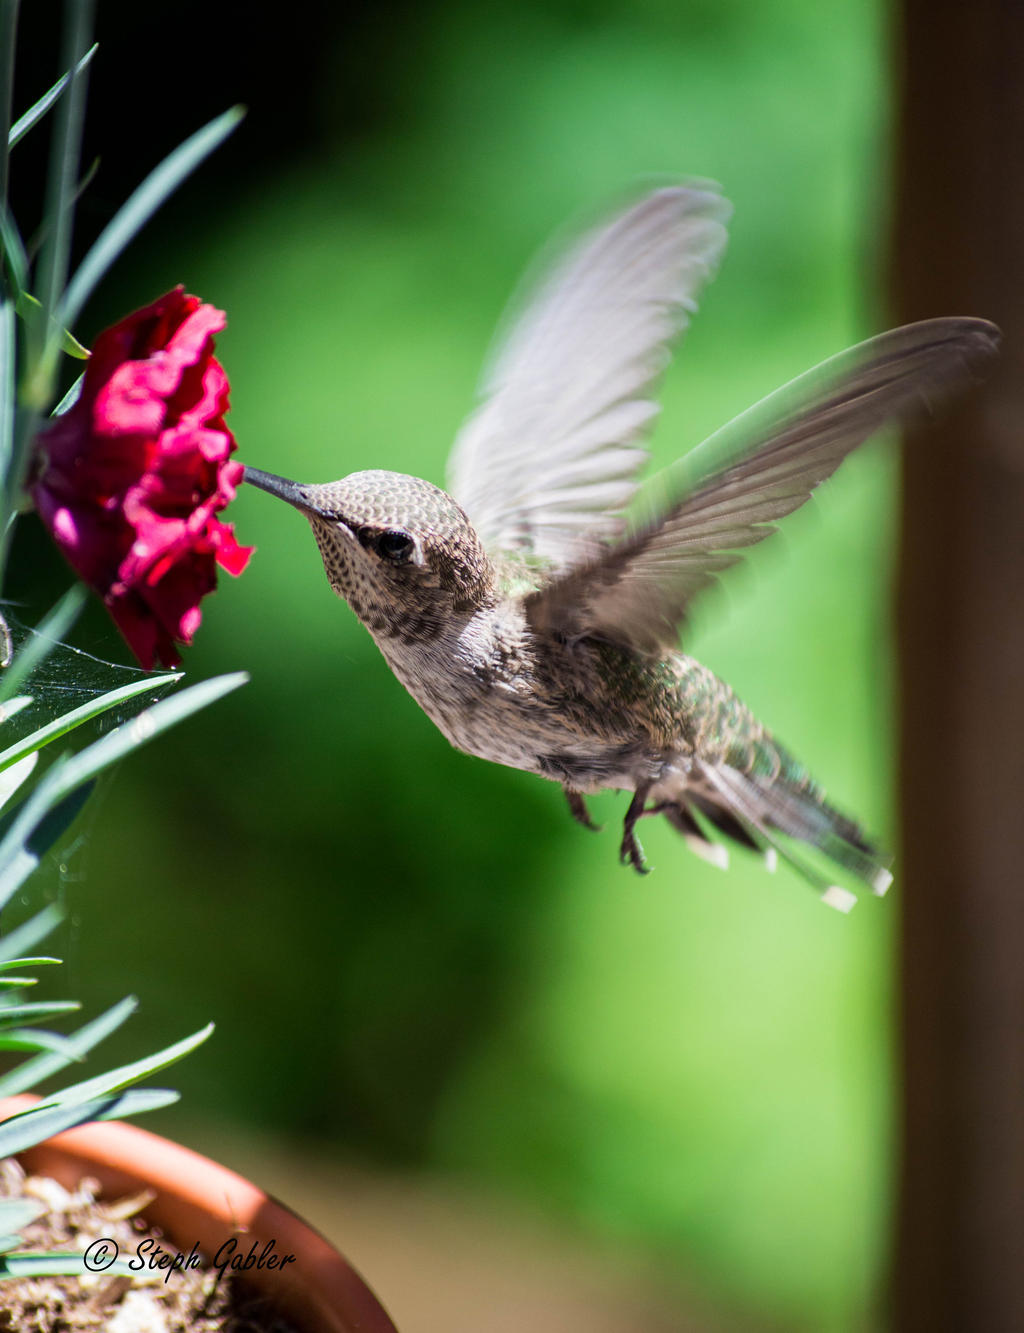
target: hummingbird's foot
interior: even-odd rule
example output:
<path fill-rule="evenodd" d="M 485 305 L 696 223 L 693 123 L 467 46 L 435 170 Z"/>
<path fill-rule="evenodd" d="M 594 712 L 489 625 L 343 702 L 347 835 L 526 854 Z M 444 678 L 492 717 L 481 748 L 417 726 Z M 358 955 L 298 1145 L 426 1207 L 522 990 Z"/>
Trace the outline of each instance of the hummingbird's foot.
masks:
<path fill-rule="evenodd" d="M 646 863 L 642 847 L 634 832 L 625 832 L 620 847 L 620 863 L 631 865 L 637 873 L 643 875 L 649 873 L 650 868 Z"/>
<path fill-rule="evenodd" d="M 573 819 L 587 829 L 593 831 L 601 831 L 601 826 L 594 823 L 589 814 L 583 796 L 579 793 L 563 787 Z"/>
<path fill-rule="evenodd" d="M 637 873 L 645 874 L 650 870 L 645 861 L 643 850 L 634 832 L 636 823 L 643 814 L 646 798 L 652 784 L 647 782 L 642 784 L 635 791 L 625 816 L 622 841 L 620 847 L 620 863 L 631 865 Z"/>

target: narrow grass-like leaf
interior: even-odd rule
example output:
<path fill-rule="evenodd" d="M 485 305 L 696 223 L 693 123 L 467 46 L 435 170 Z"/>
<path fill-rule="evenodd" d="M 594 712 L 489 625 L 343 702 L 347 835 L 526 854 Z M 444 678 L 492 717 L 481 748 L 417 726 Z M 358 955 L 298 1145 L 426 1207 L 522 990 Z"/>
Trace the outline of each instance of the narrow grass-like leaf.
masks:
<path fill-rule="evenodd" d="M 39 278 L 39 296 L 48 319 L 55 316 L 66 281 L 71 244 L 75 185 L 78 171 L 88 77 L 88 66 L 79 67 L 91 43 L 94 0 L 76 0 L 66 7 L 63 37 L 63 61 L 70 74 L 65 96 L 58 102 L 51 148 L 43 224 L 45 233 L 37 271 Z"/>
<path fill-rule="evenodd" d="M 14 219 L 5 205 L 0 205 L 0 249 L 6 262 L 8 276 L 13 290 L 10 295 L 14 297 L 17 309 L 17 301 L 23 294 L 27 285 L 29 262 L 24 244 Z"/>
<path fill-rule="evenodd" d="M 0 771 L 0 809 L 4 805 L 30 775 L 34 768 L 38 757 L 37 752 L 26 755 L 20 762 L 15 762 L 5 769 Z"/>
<path fill-rule="evenodd" d="M 0 819 L 0 828 L 9 828 L 0 847 L 0 856 L 4 857 L 0 878 L 0 909 L 5 904 L 25 880 L 37 867 L 43 856 L 66 831 L 77 816 L 92 790 L 92 784 L 74 788 L 50 808 L 49 794 L 43 790 L 45 778 L 26 801 Z M 65 766 L 57 762 L 46 776 Z M 44 799 L 38 800 L 41 791 Z"/>
<path fill-rule="evenodd" d="M 66 734 L 80 725 L 139 695 L 178 682 L 182 677 L 181 672 L 143 678 L 112 690 L 70 711 L 0 752 L 0 770 Z"/>
<path fill-rule="evenodd" d="M 64 1054 L 46 1053 L 25 1061 L 0 1078 L 0 1097 L 6 1097 L 29 1090 L 74 1062 L 79 1062 L 106 1037 L 119 1028 L 139 1006 L 135 997 L 126 997 L 97 1018 L 89 1022 L 67 1037 Z"/>
<path fill-rule="evenodd" d="M 0 203 L 6 203 L 8 192 L 10 122 L 13 102 L 14 64 L 19 0 L 0 0 Z"/>
<path fill-rule="evenodd" d="M 20 976 L 5 976 L 0 978 L 0 990 L 5 989 L 12 989 L 22 987 L 36 985 L 38 979 L 34 977 Z"/>
<path fill-rule="evenodd" d="M 46 113 L 57 100 L 68 85 L 70 75 L 66 73 L 31 107 L 12 125 L 9 136 L 9 146 L 13 147 Z M 94 44 L 77 63 L 76 72 L 81 73 L 92 59 L 98 49 L 98 44 Z"/>
<path fill-rule="evenodd" d="M 63 769 L 60 784 L 62 792 L 88 780 L 110 765 L 169 728 L 246 683 L 249 678 L 245 672 L 235 672 L 201 682 L 157 703 L 76 754 Z"/>
<path fill-rule="evenodd" d="M 46 1206 L 42 1201 L 15 1198 L 0 1200 L 0 1229 L 5 1235 L 17 1233 L 47 1210 Z"/>
<path fill-rule="evenodd" d="M 6 476 L 5 490 L 0 494 L 0 531 L 0 558 L 6 562 L 16 519 L 24 498 L 23 494 L 32 444 L 40 425 L 39 410 L 34 401 L 28 401 L 37 391 L 44 396 L 44 407 L 52 400 L 52 393 L 48 386 L 49 382 L 41 371 L 35 375 L 30 364 L 27 376 L 19 380 L 17 409 L 15 413 L 12 449 Z M 9 651 L 3 658 L 4 665 L 10 659 Z M 6 697 L 0 689 L 0 702 Z"/>
<path fill-rule="evenodd" d="M 8 700 L 0 705 L 0 724 L 7 721 L 33 702 L 32 696 L 20 695 Z"/>
<path fill-rule="evenodd" d="M 0 1255 L 0 1281 L 48 1276 L 84 1276 L 90 1273 L 81 1254 L 62 1252 L 53 1252 L 48 1254 L 8 1253 Z M 128 1261 L 118 1259 L 103 1270 L 104 1276 L 111 1275 L 131 1276 L 133 1272 Z"/>
<path fill-rule="evenodd" d="M 47 956 L 39 956 L 35 957 L 18 957 L 0 961 L 0 973 L 14 966 L 25 968 L 45 965 L 60 964 L 63 960 Z M 0 984 L 5 984 L 12 979 L 0 979 Z M 35 978 L 29 979 L 34 982 Z"/>
<path fill-rule="evenodd" d="M 21 956 L 52 933 L 63 919 L 63 913 L 56 907 L 51 904 L 5 935 L 0 935 L 0 961 L 4 966 L 19 965 Z"/>
<path fill-rule="evenodd" d="M 0 679 L 0 704 L 9 699 L 59 641 L 63 639 L 73 624 L 84 602 L 86 592 L 82 584 L 74 584 L 60 599 L 24 642 L 11 664 Z"/>
<path fill-rule="evenodd" d="M 69 283 L 60 307 L 59 322 L 67 327 L 73 325 L 86 301 L 107 270 L 137 233 L 190 173 L 227 138 L 244 116 L 244 108 L 234 107 L 223 113 L 194 134 L 176 149 L 149 175 L 129 198 L 94 243 Z"/>
<path fill-rule="evenodd" d="M 9 293 L 15 303 L 15 312 L 27 317 L 30 312 L 17 310 L 17 304 L 23 295 L 28 279 L 28 256 L 25 252 L 25 244 L 14 220 L 7 208 L 0 204 L 0 251 L 3 255 L 7 269 Z"/>
<path fill-rule="evenodd" d="M 0 998 L 0 1047 L 2 1047 L 5 1034 L 3 1030 L 14 1021 L 29 1022 L 39 1021 L 60 1014 L 78 1011 L 81 1007 L 80 1003 L 73 1001 L 41 1001 L 16 1004 L 6 1004 Z"/>
<path fill-rule="evenodd" d="M 27 1052 L 41 1052 L 66 1055 L 68 1048 L 68 1039 L 61 1034 L 42 1029 L 12 1029 L 0 1032 L 0 1049 Z"/>
<path fill-rule="evenodd" d="M 6 478 L 13 451 L 15 411 L 15 375 L 16 335 L 14 309 L 11 301 L 3 300 L 0 304 L 0 477 Z"/>
<path fill-rule="evenodd" d="M 92 1118 L 99 1120 L 109 1120 L 131 1115 L 142 1114 L 174 1104 L 180 1100 L 180 1093 L 174 1089 L 152 1088 L 137 1089 L 133 1088 L 119 1094 L 109 1105 L 104 1105 L 102 1098 L 96 1102 L 97 1110 Z"/>
<path fill-rule="evenodd" d="M 248 673 L 236 672 L 204 681 L 152 706 L 71 757 L 63 757 L 53 764 L 25 804 L 18 809 L 25 812 L 24 823 L 29 824 L 28 807 L 35 806 L 30 815 L 38 819 L 39 807 L 44 809 L 157 735 L 247 682 Z M 13 826 L 0 844 L 0 872 L 14 852 Z M 22 836 L 25 830 L 18 828 L 17 837 Z M 4 900 L 0 892 L 0 906 Z"/>
<path fill-rule="evenodd" d="M 28 843 L 52 804 L 51 791 L 61 770 L 68 762 L 67 756 L 61 756 L 30 794 L 12 809 L 0 816 L 0 860 L 2 864 L 0 884 L 9 879 L 13 881 L 6 898 L 0 893 L 0 909 L 25 877 L 37 865 L 41 855 L 33 856 L 33 849 Z M 25 874 L 21 874 L 21 863 L 29 864 Z"/>
<path fill-rule="evenodd" d="M 82 1102 L 111 1096 L 179 1060 L 208 1039 L 215 1027 L 211 1022 L 200 1030 L 152 1055 L 62 1089 L 58 1093 L 44 1099 L 38 1109 L 53 1106 L 67 1107 Z"/>
<path fill-rule="evenodd" d="M 68 411 L 78 401 L 84 380 L 84 374 L 78 377 L 51 413 L 51 417 L 59 417 Z"/>
<path fill-rule="evenodd" d="M 127 1091 L 73 1103 L 41 1104 L 0 1123 L 0 1158 L 20 1152 L 72 1127 L 89 1121 L 112 1119 L 162 1108 L 177 1101 L 180 1094 L 168 1089 L 143 1089 Z"/>
<path fill-rule="evenodd" d="M 19 292 L 15 306 L 16 314 L 26 320 L 43 317 L 41 303 L 33 296 L 22 288 Z M 59 330 L 60 343 L 62 350 L 75 359 L 87 360 L 91 353 L 65 327 Z"/>
<path fill-rule="evenodd" d="M 35 867 L 41 856 L 71 822 L 78 809 L 67 804 L 68 797 L 104 769 L 170 727 L 246 682 L 247 673 L 233 673 L 202 682 L 156 704 L 73 756 L 59 758 L 37 784 L 30 796 L 6 816 L 0 817 L 0 831 L 6 830 L 0 842 L 0 908 L 6 902 Z"/>

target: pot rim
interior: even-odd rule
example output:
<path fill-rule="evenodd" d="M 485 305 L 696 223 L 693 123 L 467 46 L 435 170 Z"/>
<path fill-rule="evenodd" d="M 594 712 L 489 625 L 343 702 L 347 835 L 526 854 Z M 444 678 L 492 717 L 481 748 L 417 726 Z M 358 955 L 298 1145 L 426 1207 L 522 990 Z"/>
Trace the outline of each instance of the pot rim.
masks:
<path fill-rule="evenodd" d="M 97 1178 L 106 1194 L 130 1194 L 148 1188 L 157 1196 L 144 1212 L 186 1254 L 194 1242 L 209 1257 L 229 1239 L 242 1235 L 257 1244 L 257 1253 L 271 1240 L 274 1255 L 294 1254 L 296 1261 L 279 1268 L 253 1268 L 241 1275 L 259 1289 L 273 1293 L 281 1313 L 297 1322 L 303 1333 L 398 1333 L 388 1314 L 358 1272 L 324 1237 L 289 1208 L 235 1172 L 175 1142 L 123 1121 L 92 1122 L 67 1130 L 17 1156 L 31 1173 L 49 1175 L 67 1187 L 74 1187 L 85 1174 Z M 0 1121 L 28 1109 L 40 1099 L 28 1093 L 0 1100 Z"/>

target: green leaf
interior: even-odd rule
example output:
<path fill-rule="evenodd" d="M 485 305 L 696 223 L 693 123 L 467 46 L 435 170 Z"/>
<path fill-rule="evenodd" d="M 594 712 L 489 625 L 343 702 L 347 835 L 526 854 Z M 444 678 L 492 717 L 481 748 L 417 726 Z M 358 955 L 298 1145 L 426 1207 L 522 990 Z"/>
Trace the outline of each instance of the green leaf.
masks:
<path fill-rule="evenodd" d="M 37 315 L 41 316 L 42 310 L 41 303 L 33 296 L 22 288 L 18 294 L 15 308 L 18 315 L 27 320 Z M 74 358 L 87 361 L 91 353 L 66 329 L 60 329 L 60 339 L 62 350 Z"/>
<path fill-rule="evenodd" d="M 65 637 L 78 615 L 85 599 L 85 588 L 80 584 L 74 584 L 60 599 L 24 642 L 11 664 L 0 679 L 0 703 L 4 702 L 14 694 L 23 681 L 27 679 L 57 643 Z"/>
<path fill-rule="evenodd" d="M 174 1089 L 130 1089 L 117 1096 L 112 1103 L 104 1107 L 101 1099 L 94 1117 L 98 1120 L 109 1120 L 131 1115 L 142 1114 L 177 1103 L 180 1099 L 180 1093 Z"/>
<path fill-rule="evenodd" d="M 113 1119 L 157 1109 L 173 1104 L 180 1098 L 176 1091 L 164 1089 L 140 1089 L 72 1103 L 41 1104 L 0 1123 L 0 1158 L 14 1155 L 80 1124 L 95 1120 Z"/>
<path fill-rule="evenodd" d="M 89 1022 L 66 1038 L 65 1054 L 43 1054 L 25 1061 L 0 1078 L 0 1097 L 6 1097 L 29 1090 L 74 1062 L 79 1062 L 106 1037 L 119 1028 L 139 1006 L 135 997 L 126 997 L 97 1018 Z"/>
<path fill-rule="evenodd" d="M 61 1014 L 78 1011 L 82 1006 L 76 1001 L 43 1001 L 9 1004 L 0 999 L 0 1046 L 4 1045 L 4 1030 L 14 1019 L 31 1022 Z"/>
<path fill-rule="evenodd" d="M 82 374 L 75 381 L 51 413 L 51 417 L 59 417 L 68 411 L 78 400 L 84 380 L 84 374 Z"/>
<path fill-rule="evenodd" d="M 0 908 L 6 902 L 35 867 L 43 853 L 70 823 L 78 809 L 63 804 L 69 795 L 104 769 L 170 727 L 246 682 L 249 677 L 244 673 L 233 673 L 200 683 L 154 705 L 73 756 L 59 758 L 36 785 L 31 795 L 13 811 L 0 818 L 0 831 L 6 830 L 0 842 Z M 55 823 L 51 823 L 46 813 L 52 806 Z"/>
<path fill-rule="evenodd" d="M 0 249 L 6 262 L 8 274 L 14 288 L 13 295 L 18 302 L 27 286 L 29 262 L 24 244 L 15 222 L 6 205 L 0 204 Z M 16 310 L 24 315 L 26 311 Z"/>
<path fill-rule="evenodd" d="M 40 1201 L 17 1198 L 13 1199 L 0 1199 L 0 1229 L 5 1234 L 17 1233 L 46 1211 L 46 1205 Z"/>
<path fill-rule="evenodd" d="M 73 326 L 86 301 L 107 270 L 137 233 L 191 172 L 230 135 L 244 116 L 244 108 L 234 107 L 207 124 L 174 150 L 138 187 L 103 231 L 85 257 L 69 284 L 59 309 L 58 321 L 65 326 Z"/>
<path fill-rule="evenodd" d="M 30 705 L 33 701 L 32 696 L 22 695 L 8 700 L 0 706 L 0 724 L 7 721 L 14 716 L 24 708 Z"/>
<path fill-rule="evenodd" d="M 81 1276 L 90 1273 L 81 1254 L 62 1252 L 53 1252 L 44 1254 L 29 1254 L 11 1253 L 0 1255 L 0 1280 L 20 1279 L 44 1276 Z M 105 1275 L 120 1275 L 131 1276 L 133 1272 L 127 1260 L 116 1260 L 102 1270 Z"/>
<path fill-rule="evenodd" d="M 0 477 L 6 479 L 13 450 L 15 411 L 15 378 L 16 334 L 13 304 L 9 301 L 0 301 Z"/>
<path fill-rule="evenodd" d="M 52 774 L 61 770 L 65 765 L 58 761 L 31 795 L 17 807 L 0 818 L 0 830 L 9 830 L 0 847 L 0 853 L 8 846 L 9 857 L 0 873 L 0 908 L 4 905 L 39 864 L 43 856 L 71 825 L 90 795 L 93 784 L 75 788 L 48 810 L 49 801 L 44 791 L 42 800 L 38 799 L 46 781 Z"/>
<path fill-rule="evenodd" d="M 0 960 L 5 966 L 20 965 L 20 957 L 26 950 L 30 949 L 53 932 L 63 919 L 63 914 L 57 907 L 50 905 L 8 933 L 0 936 Z"/>
<path fill-rule="evenodd" d="M 88 69 L 80 65 L 90 46 L 94 4 L 92 0 L 76 0 L 65 8 L 62 38 L 62 60 L 70 75 L 65 95 L 60 99 L 55 118 L 51 147 L 43 221 L 44 238 L 37 268 L 39 297 L 49 319 L 55 317 L 66 282 L 72 238 L 74 200 L 84 119 Z M 29 392 L 33 401 L 48 400 L 49 372 L 47 367 L 41 381 Z M 39 362 L 37 346 L 31 360 Z M 50 343 L 43 344 L 49 360 Z M 58 317 L 58 324 L 70 323 Z"/>
<path fill-rule="evenodd" d="M 43 956 L 35 957 L 18 957 L 0 961 L 0 973 L 14 966 L 25 968 L 43 965 L 59 964 L 63 961 L 54 957 Z M 5 979 L 0 979 L 0 984 L 6 984 Z"/>
<path fill-rule="evenodd" d="M 61 1034 L 42 1029 L 13 1029 L 0 1031 L 0 1049 L 6 1050 L 32 1052 L 44 1052 L 65 1055 L 68 1045 L 68 1039 Z"/>
<path fill-rule="evenodd" d="M 37 984 L 37 978 L 21 976 L 13 976 L 9 977 L 0 977 L 0 989 L 10 989 L 34 985 Z"/>
<path fill-rule="evenodd" d="M 67 86 L 71 75 L 66 73 L 46 93 L 15 122 L 10 131 L 8 143 L 11 148 L 41 119 L 61 95 Z M 92 59 L 98 49 L 98 44 L 94 44 L 76 65 L 76 73 L 81 73 Z"/>
<path fill-rule="evenodd" d="M 56 800 L 75 787 L 91 779 L 104 769 L 163 732 L 248 681 L 248 673 L 236 672 L 204 681 L 157 703 L 63 762 L 53 765 L 37 787 L 34 796 L 48 783 L 52 788 L 52 798 Z M 0 843 L 0 867 L 4 859 L 4 847 Z"/>
<path fill-rule="evenodd" d="M 26 756 L 19 762 L 13 764 L 5 770 L 0 770 L 0 808 L 5 805 L 10 798 L 30 775 L 34 768 L 38 757 L 37 753 L 33 753 Z"/>
<path fill-rule="evenodd" d="M 59 784 L 61 792 L 90 779 L 109 765 L 124 757 L 159 734 L 246 683 L 249 678 L 246 672 L 235 672 L 201 682 L 157 703 L 79 752 L 69 761 Z"/>
<path fill-rule="evenodd" d="M 0 0 L 0 202 L 5 202 L 8 195 L 9 171 L 9 129 L 13 98 L 14 66 L 19 0 Z"/>
<path fill-rule="evenodd" d="M 82 1102 L 108 1097 L 179 1060 L 208 1039 L 215 1027 L 211 1022 L 200 1030 L 152 1055 L 68 1087 L 42 1101 L 36 1109 L 42 1109 L 53 1106 L 68 1107 Z M 0 1150 L 0 1157 L 7 1154 Z"/>
<path fill-rule="evenodd" d="M 182 672 L 147 677 L 109 691 L 54 720 L 6 749 L 0 752 L 0 770 L 74 729 L 80 725 L 125 702 L 149 691 L 155 691 L 182 679 Z"/>

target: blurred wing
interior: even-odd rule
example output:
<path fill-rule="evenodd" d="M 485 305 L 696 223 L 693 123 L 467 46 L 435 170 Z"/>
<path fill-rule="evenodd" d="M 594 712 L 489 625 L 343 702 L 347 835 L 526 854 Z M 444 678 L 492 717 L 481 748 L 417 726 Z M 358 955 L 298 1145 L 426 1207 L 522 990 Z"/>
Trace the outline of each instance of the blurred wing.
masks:
<path fill-rule="evenodd" d="M 674 646 L 693 597 L 739 557 L 736 550 L 756 543 L 773 531 L 772 522 L 798 508 L 854 448 L 892 418 L 904 419 L 943 400 L 970 381 L 997 350 L 999 333 L 993 324 L 970 318 L 942 318 L 902 327 L 862 343 L 796 379 L 729 424 L 664 475 L 661 498 L 649 516 L 619 541 L 551 582 L 527 600 L 527 613 L 534 629 L 576 636 L 595 634 L 650 652 Z"/>
<path fill-rule="evenodd" d="M 621 514 L 636 490 L 636 474 L 647 454 L 641 442 L 658 409 L 650 396 L 669 358 L 668 343 L 686 327 L 699 287 L 711 276 L 724 247 L 729 206 L 712 188 L 676 187 L 657 191 L 583 238 L 552 268 L 514 323 L 483 383 L 486 400 L 460 430 L 450 458 L 448 489 L 466 511 L 488 549 L 530 551 L 565 568 L 580 536 L 609 537 L 624 530 Z"/>

